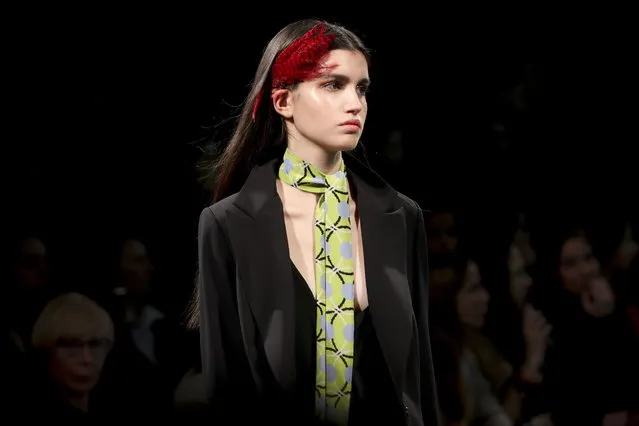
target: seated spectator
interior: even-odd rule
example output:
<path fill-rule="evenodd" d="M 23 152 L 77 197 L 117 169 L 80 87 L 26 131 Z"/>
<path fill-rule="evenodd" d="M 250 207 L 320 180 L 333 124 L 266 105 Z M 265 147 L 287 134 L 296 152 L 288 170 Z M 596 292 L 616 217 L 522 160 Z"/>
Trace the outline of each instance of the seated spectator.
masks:
<path fill-rule="evenodd" d="M 46 417 L 48 421 L 77 419 L 104 418 L 97 411 L 92 395 L 94 390 L 100 379 L 102 368 L 113 344 L 114 334 L 114 326 L 107 312 L 92 300 L 78 293 L 67 293 L 57 297 L 47 304 L 34 325 L 32 336 L 32 343 L 38 363 L 38 371 L 43 374 L 39 379 L 44 386 L 38 387 L 41 406 L 34 410 L 33 415 Z"/>

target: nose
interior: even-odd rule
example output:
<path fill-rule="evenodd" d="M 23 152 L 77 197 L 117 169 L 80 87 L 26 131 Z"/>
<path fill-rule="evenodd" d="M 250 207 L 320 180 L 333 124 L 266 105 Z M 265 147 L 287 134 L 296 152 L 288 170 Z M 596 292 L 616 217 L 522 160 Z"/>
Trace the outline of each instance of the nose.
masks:
<path fill-rule="evenodd" d="M 525 284 L 524 286 L 527 290 L 533 283 L 533 281 L 531 276 L 527 274 L 526 274 L 524 282 Z"/>
<path fill-rule="evenodd" d="M 489 292 L 485 289 L 483 291 L 483 299 L 485 303 L 488 303 L 490 300 L 490 296 Z"/>
<path fill-rule="evenodd" d="M 356 88 L 355 89 L 346 91 L 348 93 L 346 103 L 346 112 L 350 114 L 357 115 L 362 111 L 363 107 L 363 96 L 358 92 Z"/>
<path fill-rule="evenodd" d="M 82 349 L 81 356 L 81 360 L 83 364 L 89 364 L 93 363 L 94 359 L 94 358 L 90 345 L 85 344 Z"/>
<path fill-rule="evenodd" d="M 479 289 L 479 300 L 482 305 L 483 305 L 489 302 L 490 298 L 490 295 L 486 289 L 482 286 L 480 291 Z"/>

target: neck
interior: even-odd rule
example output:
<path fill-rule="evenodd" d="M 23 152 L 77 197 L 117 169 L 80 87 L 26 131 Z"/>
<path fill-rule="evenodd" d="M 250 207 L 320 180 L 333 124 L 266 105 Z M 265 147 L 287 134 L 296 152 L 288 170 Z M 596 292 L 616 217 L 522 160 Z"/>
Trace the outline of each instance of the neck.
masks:
<path fill-rule="evenodd" d="M 328 175 L 336 173 L 339 170 L 342 158 L 341 151 L 330 152 L 311 142 L 306 140 L 301 140 L 301 137 L 294 137 L 291 135 L 288 141 L 288 149 L 295 155 L 316 167 L 321 171 Z"/>
<path fill-rule="evenodd" d="M 89 393 L 70 393 L 65 396 L 65 398 L 68 404 L 77 409 L 83 412 L 88 412 L 89 406 Z"/>

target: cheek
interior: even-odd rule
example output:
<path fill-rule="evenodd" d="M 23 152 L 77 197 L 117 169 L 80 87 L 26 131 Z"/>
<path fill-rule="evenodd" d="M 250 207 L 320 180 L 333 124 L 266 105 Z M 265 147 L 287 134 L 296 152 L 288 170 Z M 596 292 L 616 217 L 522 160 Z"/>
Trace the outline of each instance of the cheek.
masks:
<path fill-rule="evenodd" d="M 58 383 L 65 384 L 68 380 L 71 371 L 71 367 L 69 363 L 55 354 L 53 354 L 50 361 L 49 368 L 49 372 L 52 379 Z"/>
<path fill-rule="evenodd" d="M 486 290 L 483 290 L 479 292 L 478 291 L 474 299 L 475 303 L 474 303 L 477 308 L 483 310 L 487 305 L 490 299 L 490 295 L 489 294 Z"/>
<path fill-rule="evenodd" d="M 520 294 L 525 292 L 529 286 L 529 281 L 528 279 L 519 277 L 521 278 L 515 278 L 512 285 L 513 286 L 513 290 L 516 294 Z"/>
<path fill-rule="evenodd" d="M 319 113 L 325 113 L 332 106 L 331 97 L 325 95 L 319 90 L 312 90 L 298 95 L 295 101 L 296 102 L 295 106 L 296 112 L 298 112 L 305 116 L 313 116 Z"/>
<path fill-rule="evenodd" d="M 467 292 L 461 291 L 457 297 L 457 309 L 459 316 L 463 316 L 468 314 L 472 306 L 472 299 Z"/>
<path fill-rule="evenodd" d="M 312 97 L 307 96 L 299 99 L 295 106 L 294 115 L 294 122 L 297 127 L 311 132 L 315 129 L 321 128 L 323 123 L 325 123 L 331 109 L 331 105 L 326 105 L 326 103 Z"/>

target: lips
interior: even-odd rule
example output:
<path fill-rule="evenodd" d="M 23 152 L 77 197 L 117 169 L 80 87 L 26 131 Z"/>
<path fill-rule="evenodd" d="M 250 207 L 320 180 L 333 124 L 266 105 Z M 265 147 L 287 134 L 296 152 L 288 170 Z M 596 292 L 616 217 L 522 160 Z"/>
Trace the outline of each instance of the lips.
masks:
<path fill-rule="evenodd" d="M 361 123 L 359 120 L 353 119 L 354 120 L 349 120 L 344 122 L 339 125 L 343 126 L 355 126 L 359 128 L 361 128 Z"/>

